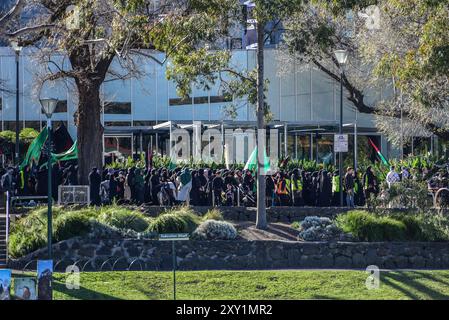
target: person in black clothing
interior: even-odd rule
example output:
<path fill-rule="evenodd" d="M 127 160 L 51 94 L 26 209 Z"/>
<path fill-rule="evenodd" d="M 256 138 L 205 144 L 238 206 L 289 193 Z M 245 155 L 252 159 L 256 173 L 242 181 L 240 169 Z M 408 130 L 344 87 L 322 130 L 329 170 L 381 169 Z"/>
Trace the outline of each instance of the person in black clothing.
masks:
<path fill-rule="evenodd" d="M 207 204 L 207 196 L 206 192 L 207 186 L 207 179 L 204 174 L 204 169 L 199 169 L 198 172 L 198 180 L 200 184 L 199 193 L 199 205 L 204 206 L 208 205 Z"/>
<path fill-rule="evenodd" d="M 160 180 L 159 171 L 153 169 L 151 174 L 150 181 L 150 189 L 152 201 L 153 205 L 159 205 L 158 194 L 160 191 L 161 185 Z"/>
<path fill-rule="evenodd" d="M 224 189 L 224 182 L 221 176 L 221 172 L 219 171 L 218 170 L 212 180 L 212 188 L 214 192 L 214 201 L 216 206 L 221 206 L 222 202 L 222 193 Z"/>
<path fill-rule="evenodd" d="M 328 173 L 326 170 L 322 170 L 321 173 L 319 184 L 319 191 L 318 206 L 324 207 L 328 207 L 331 205 L 332 191 L 332 183 Z"/>
<path fill-rule="evenodd" d="M 100 191 L 101 177 L 96 167 L 93 167 L 88 177 L 90 190 L 90 199 L 91 205 L 97 206 L 101 205 L 101 200 L 99 195 Z"/>
<path fill-rule="evenodd" d="M 46 196 L 48 191 L 48 177 L 47 170 L 43 168 L 41 168 L 37 173 L 36 193 L 37 195 L 42 196 Z"/>
<path fill-rule="evenodd" d="M 378 182 L 376 177 L 371 166 L 368 166 L 362 178 L 362 183 L 366 202 L 370 201 L 372 195 L 376 196 L 379 190 L 378 189 Z"/>
<path fill-rule="evenodd" d="M 117 195 L 117 182 L 113 174 L 110 174 L 109 177 L 109 199 L 111 203 L 116 199 Z"/>
<path fill-rule="evenodd" d="M 135 168 L 133 167 L 128 170 L 128 173 L 126 177 L 126 182 L 130 189 L 130 197 L 131 202 L 134 202 L 136 199 L 136 195 L 134 181 L 134 174 Z"/>
<path fill-rule="evenodd" d="M 245 192 L 252 193 L 254 186 L 254 179 L 250 170 L 247 170 L 245 173 L 243 180 L 243 188 Z"/>
<path fill-rule="evenodd" d="M 192 170 L 192 186 L 190 194 L 191 202 L 192 205 L 196 206 L 200 205 L 200 195 L 201 181 L 198 175 L 198 171 L 194 170 L 193 172 Z"/>
<path fill-rule="evenodd" d="M 345 174 L 343 183 L 345 194 L 346 192 L 346 203 L 348 207 L 353 207 L 355 206 L 354 201 L 354 186 L 355 188 L 354 172 L 352 167 L 348 167 L 347 170 L 346 174 Z"/>
<path fill-rule="evenodd" d="M 267 175 L 266 178 L 266 199 L 267 203 L 266 205 L 267 207 L 271 207 L 273 203 L 273 197 L 275 189 L 275 184 L 272 176 L 271 175 Z"/>

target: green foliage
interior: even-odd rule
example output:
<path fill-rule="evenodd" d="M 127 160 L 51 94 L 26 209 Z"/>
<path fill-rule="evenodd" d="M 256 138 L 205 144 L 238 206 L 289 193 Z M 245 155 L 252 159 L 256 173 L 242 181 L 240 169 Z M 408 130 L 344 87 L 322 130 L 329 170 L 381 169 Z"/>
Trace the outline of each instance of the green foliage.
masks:
<path fill-rule="evenodd" d="M 80 212 L 73 211 L 59 216 L 54 222 L 53 230 L 54 242 L 57 242 L 69 239 L 74 237 L 86 235 L 90 230 L 91 227 L 90 218 L 86 215 Z"/>
<path fill-rule="evenodd" d="M 216 208 L 214 208 L 209 210 L 208 210 L 204 216 L 203 215 L 203 220 L 213 220 L 220 221 L 224 220 L 223 216 L 220 210 Z"/>
<path fill-rule="evenodd" d="M 0 132 L 0 138 L 8 141 L 14 143 L 15 141 L 15 132 L 9 130 L 5 130 Z"/>
<path fill-rule="evenodd" d="M 170 210 L 163 213 L 151 221 L 148 231 L 160 233 L 192 233 L 196 229 L 200 222 L 200 217 L 197 215 L 190 209 L 186 207 L 182 207 L 182 208 Z"/>
<path fill-rule="evenodd" d="M 298 230 L 301 228 L 301 222 L 297 221 L 293 221 L 295 222 L 291 223 L 291 227 Z"/>
<path fill-rule="evenodd" d="M 341 228 L 344 232 L 351 233 L 353 236 L 361 241 L 400 241 L 406 239 L 406 226 L 403 222 L 387 217 L 376 216 L 367 212 L 355 210 L 342 215 L 339 215 L 336 220 L 337 226 Z"/>
<path fill-rule="evenodd" d="M 449 241 L 449 216 L 434 212 L 424 213 L 400 212 L 394 212 L 387 215 L 378 215 L 360 210 L 355 210 L 338 216 L 336 220 L 337 225 L 346 232 L 350 232 L 358 239 L 364 241 L 396 241 L 400 240 L 415 241 Z"/>
<path fill-rule="evenodd" d="M 133 230 L 137 232 L 141 232 L 145 231 L 149 227 L 149 223 L 143 214 L 139 212 L 132 211 L 128 209 L 113 206 L 100 210 L 102 211 L 98 218 L 99 222 L 103 223 L 109 226 L 115 227 L 119 229 L 125 230 L 129 229 Z"/>
<path fill-rule="evenodd" d="M 10 256 L 14 258 L 18 258 L 41 248 L 45 246 L 47 242 L 46 237 L 41 233 L 31 232 L 22 226 L 16 228 L 14 232 L 12 232 L 9 238 L 8 248 L 8 252 Z"/>
<path fill-rule="evenodd" d="M 45 246 L 47 242 L 47 207 L 40 207 L 33 210 L 26 216 L 19 219 L 14 223 L 11 224 L 10 239 L 8 246 L 9 246 L 9 254 L 15 258 L 22 256 L 39 249 Z M 53 207 L 53 215 L 56 220 L 62 212 L 61 208 L 57 207 Z"/>
<path fill-rule="evenodd" d="M 408 208 L 418 208 L 422 212 L 427 208 L 432 207 L 433 203 L 432 198 L 428 194 L 428 189 L 426 181 L 417 181 L 410 179 L 408 179 L 392 185 L 391 186 L 388 191 L 389 195 L 388 199 L 389 203 L 393 203 L 397 206 Z"/>
<path fill-rule="evenodd" d="M 20 140 L 22 140 L 27 143 L 31 143 L 39 134 L 39 132 L 33 128 L 24 128 L 20 131 L 19 136 Z"/>

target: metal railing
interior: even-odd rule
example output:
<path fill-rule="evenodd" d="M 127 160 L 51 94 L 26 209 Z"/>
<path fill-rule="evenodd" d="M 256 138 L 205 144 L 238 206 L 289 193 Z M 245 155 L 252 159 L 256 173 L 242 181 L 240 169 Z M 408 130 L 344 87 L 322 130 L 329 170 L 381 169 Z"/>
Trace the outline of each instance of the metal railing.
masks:
<path fill-rule="evenodd" d="M 9 224 L 10 218 L 10 194 L 8 190 L 6 193 L 6 197 L 5 212 L 6 214 L 5 225 L 6 223 L 5 228 L 6 232 L 5 237 L 5 252 L 6 254 L 5 259 L 6 265 L 8 262 L 9 254 L 8 250 L 9 246 L 9 228 L 10 222 Z"/>

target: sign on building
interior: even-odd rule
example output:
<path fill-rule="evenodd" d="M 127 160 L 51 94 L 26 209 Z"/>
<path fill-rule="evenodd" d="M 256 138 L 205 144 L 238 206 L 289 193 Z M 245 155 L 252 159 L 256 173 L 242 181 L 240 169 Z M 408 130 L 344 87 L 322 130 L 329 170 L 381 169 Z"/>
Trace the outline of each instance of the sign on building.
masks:
<path fill-rule="evenodd" d="M 334 137 L 334 151 L 335 153 L 342 152 L 348 152 L 348 135 L 346 134 L 335 134 Z"/>

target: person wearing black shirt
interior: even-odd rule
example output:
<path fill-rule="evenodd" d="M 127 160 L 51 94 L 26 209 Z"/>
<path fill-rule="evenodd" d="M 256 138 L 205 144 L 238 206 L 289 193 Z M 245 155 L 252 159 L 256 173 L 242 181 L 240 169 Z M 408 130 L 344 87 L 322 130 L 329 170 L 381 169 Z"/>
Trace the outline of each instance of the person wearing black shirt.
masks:
<path fill-rule="evenodd" d="M 221 172 L 219 171 L 217 171 L 212 181 L 212 188 L 214 192 L 214 201 L 216 206 L 220 206 L 222 203 L 222 193 L 224 189 L 224 182 L 221 176 Z"/>
<path fill-rule="evenodd" d="M 96 167 L 94 167 L 89 174 L 88 178 L 89 182 L 90 192 L 90 199 L 91 205 L 97 206 L 101 205 L 100 192 L 101 177 Z"/>

